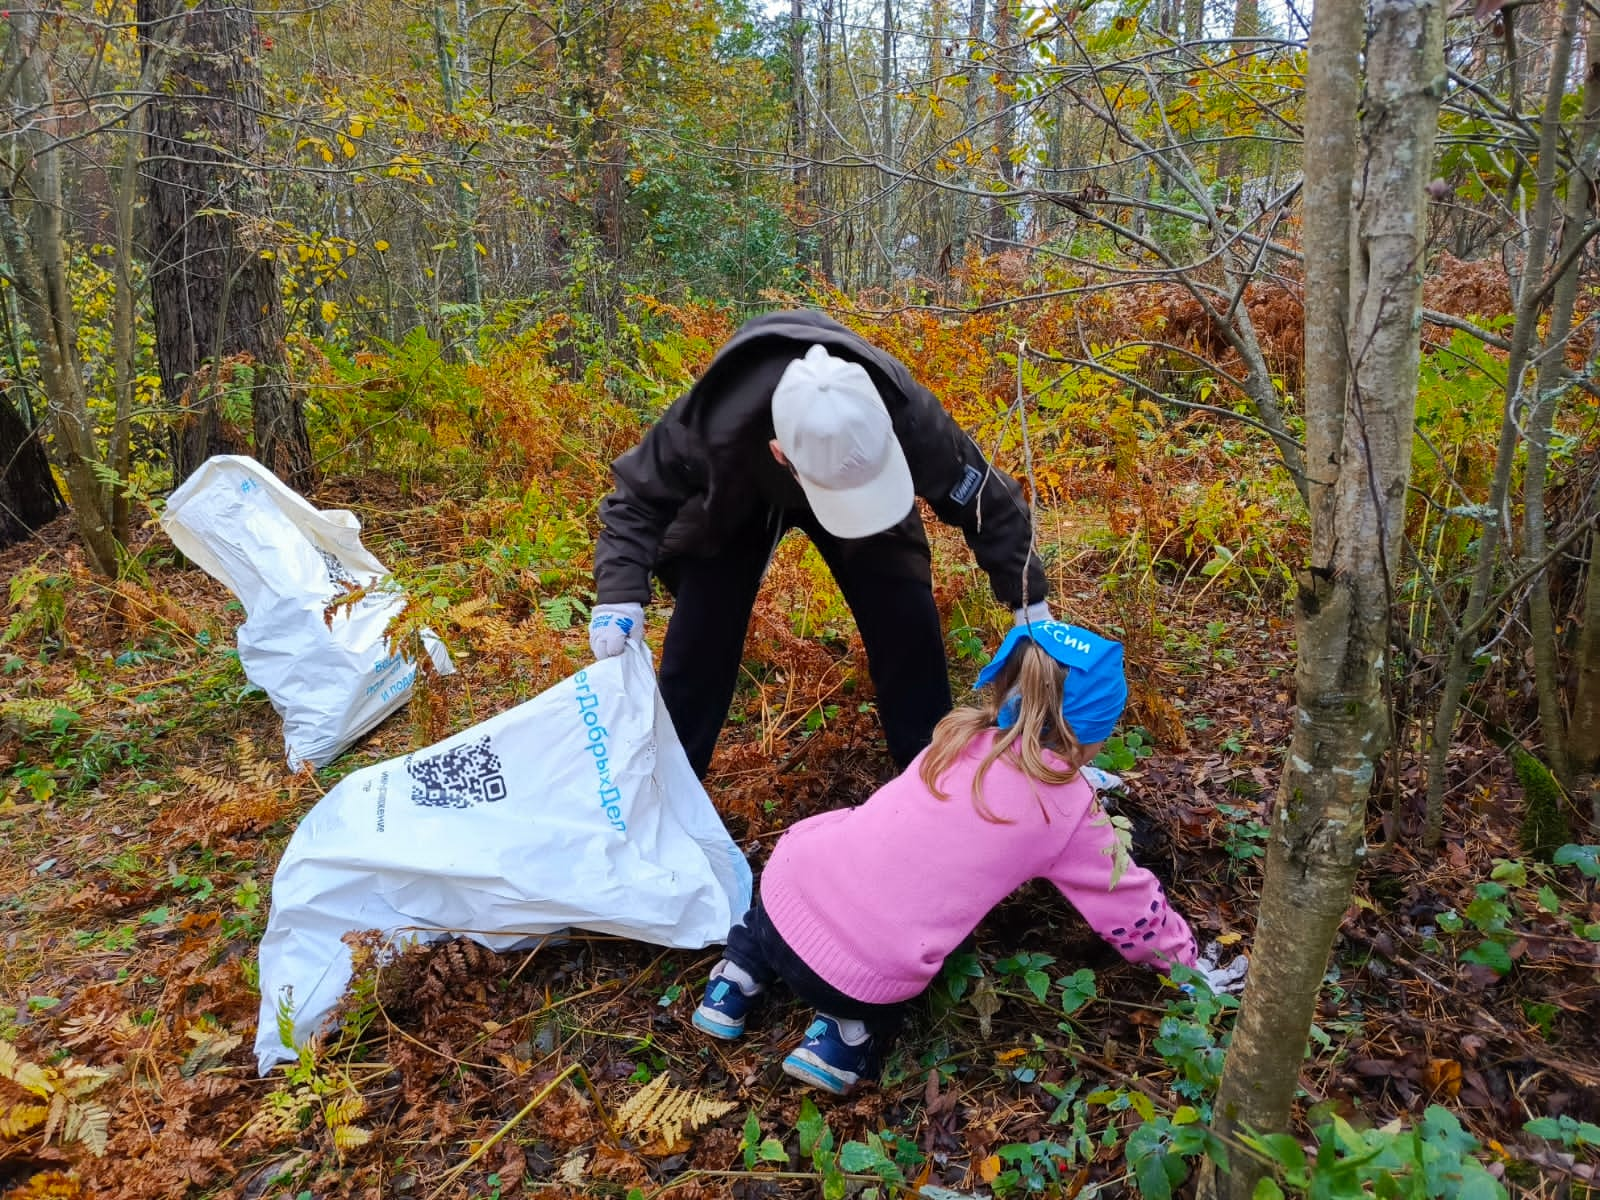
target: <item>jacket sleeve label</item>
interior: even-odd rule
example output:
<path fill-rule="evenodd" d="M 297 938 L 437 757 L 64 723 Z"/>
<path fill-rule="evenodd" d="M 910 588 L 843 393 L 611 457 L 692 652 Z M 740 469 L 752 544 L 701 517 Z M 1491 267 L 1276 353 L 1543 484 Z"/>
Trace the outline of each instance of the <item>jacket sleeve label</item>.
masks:
<path fill-rule="evenodd" d="M 951 501 L 958 505 L 965 505 L 978 491 L 983 479 L 983 473 L 977 468 L 971 465 L 966 465 L 961 477 L 949 494 Z"/>

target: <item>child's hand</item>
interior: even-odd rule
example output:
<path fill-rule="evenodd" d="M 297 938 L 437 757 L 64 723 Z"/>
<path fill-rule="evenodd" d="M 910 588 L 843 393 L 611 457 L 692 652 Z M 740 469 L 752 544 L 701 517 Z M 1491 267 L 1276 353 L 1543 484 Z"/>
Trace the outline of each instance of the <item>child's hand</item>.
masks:
<path fill-rule="evenodd" d="M 1123 781 L 1119 776 L 1090 765 L 1086 765 L 1079 768 L 1079 773 L 1091 786 L 1097 793 L 1120 789 L 1123 785 Z"/>
<path fill-rule="evenodd" d="M 1249 964 L 1248 956 L 1240 954 L 1224 966 L 1220 961 L 1224 949 L 1214 941 L 1207 944 L 1200 953 L 1194 969 L 1204 977 L 1213 995 L 1236 994 L 1242 991 Z"/>

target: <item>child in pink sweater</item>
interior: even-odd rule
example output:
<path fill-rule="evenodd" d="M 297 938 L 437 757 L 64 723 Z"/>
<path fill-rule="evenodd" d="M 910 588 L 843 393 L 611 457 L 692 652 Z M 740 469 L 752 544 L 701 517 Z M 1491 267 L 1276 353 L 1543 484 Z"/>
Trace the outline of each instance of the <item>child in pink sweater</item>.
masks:
<path fill-rule="evenodd" d="M 1057 621 L 1020 626 L 1009 634 L 976 685 L 989 688 L 985 704 L 955 710 L 938 725 L 929 749 L 858 808 L 823 813 L 797 823 L 781 836 L 762 875 L 759 898 L 732 931 L 693 1021 L 718 1039 L 738 1038 L 754 999 L 779 979 L 819 1013 L 783 1066 L 791 1076 L 841 1095 L 875 1075 L 906 1003 L 927 988 L 948 956 L 1001 900 L 1033 877 L 1051 880 L 1097 932 L 1129 960 L 1159 970 L 1196 965 L 1196 942 L 1183 918 L 1170 909 L 1155 876 L 1128 860 L 1109 819 L 1081 772 L 1117 722 L 1127 697 L 1120 644 Z"/>

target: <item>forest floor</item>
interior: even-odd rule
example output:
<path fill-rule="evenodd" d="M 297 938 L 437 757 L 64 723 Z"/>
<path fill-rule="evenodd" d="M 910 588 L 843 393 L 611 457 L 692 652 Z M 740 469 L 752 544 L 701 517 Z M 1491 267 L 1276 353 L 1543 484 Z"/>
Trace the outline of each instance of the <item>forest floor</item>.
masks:
<path fill-rule="evenodd" d="M 1031 884 L 994 913 L 916 1009 L 878 1087 L 841 1101 L 799 1090 L 778 1067 L 808 1016 L 795 1002 L 776 1001 L 739 1044 L 711 1043 L 689 1021 L 716 951 L 681 952 L 585 934 L 505 955 L 452 941 L 370 969 L 345 1025 L 309 1059 L 259 1079 L 251 1052 L 259 1001 L 254 966 L 275 863 L 296 821 L 337 778 L 532 696 L 585 662 L 583 623 L 505 592 L 497 644 L 463 663 L 423 716 L 396 716 L 314 780 L 282 769 L 280 724 L 261 692 L 248 690 L 230 646 L 240 610 L 217 583 L 147 547 L 147 579 L 108 586 L 77 569 L 67 521 L 0 555 L 0 579 L 36 578 L 17 614 L 33 614 L 0 649 L 7 713 L 0 731 L 0 1049 L 56 1116 L 29 1120 L 21 1088 L 0 1081 L 0 1118 L 20 1127 L 0 1140 L 0 1193 L 13 1197 L 404 1197 L 828 1195 L 908 1183 L 985 1194 L 1134 1195 L 1131 1136 L 1142 1124 L 1170 1132 L 1196 1119 L 1213 1085 L 1229 1014 L 1115 958 L 1051 889 Z M 1469 730 L 1451 758 L 1452 801 L 1439 854 L 1415 851 L 1417 772 L 1408 755 L 1386 770 L 1370 833 L 1376 843 L 1336 946 L 1302 1079 L 1304 1112 L 1338 1113 L 1357 1123 L 1418 1122 L 1433 1103 L 1454 1111 L 1515 1194 L 1580 1196 L 1600 1168 L 1595 1147 L 1524 1133 L 1531 1118 L 1600 1122 L 1600 963 L 1581 927 L 1600 922 L 1600 879 L 1531 861 L 1516 844 L 1521 795 L 1504 754 Z M 1127 725 L 1142 729 L 1119 806 L 1137 825 L 1136 857 L 1158 872 L 1199 935 L 1250 948 L 1269 805 L 1292 717 L 1293 632 L 1283 598 L 1230 596 L 1199 577 L 1144 578 L 1133 601 L 1105 599 L 1106 553 L 1076 549 L 1053 558 L 1058 612 L 1125 632 L 1136 690 Z M 869 705 L 836 702 L 864 671 L 848 620 L 824 604 L 798 637 L 794 613 L 813 610 L 812 578 L 799 548 L 788 546 L 755 618 L 751 653 L 772 670 L 742 690 L 707 788 L 756 870 L 784 825 L 861 798 L 891 772 Z M 347 481 L 323 488 L 318 504 L 355 506 L 380 559 L 459 551 L 460 513 Z M 669 1145 L 659 1128 L 627 1134 L 616 1114 L 661 1074 L 719 1115 Z M 940 596 L 948 615 L 967 611 L 971 587 Z M 971 643 L 954 660 L 958 680 L 975 672 Z M 940 542 L 940 561 L 960 564 L 963 551 Z"/>

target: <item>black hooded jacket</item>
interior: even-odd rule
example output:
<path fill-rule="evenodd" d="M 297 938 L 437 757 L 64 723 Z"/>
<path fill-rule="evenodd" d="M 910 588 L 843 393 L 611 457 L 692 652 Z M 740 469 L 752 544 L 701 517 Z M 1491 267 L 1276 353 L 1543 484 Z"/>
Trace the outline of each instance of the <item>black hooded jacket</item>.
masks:
<path fill-rule="evenodd" d="M 747 322 L 725 345 L 691 389 L 677 400 L 634 448 L 612 463 L 615 489 L 600 505 L 603 528 L 596 550 L 594 570 L 598 603 L 650 602 L 650 573 L 678 556 L 712 556 L 731 535 L 784 511 L 807 508 L 803 491 L 771 454 L 771 396 L 785 368 L 815 344 L 865 367 L 888 410 L 918 493 L 941 520 L 962 530 L 979 566 L 989 575 L 996 599 L 1013 608 L 1044 599 L 1048 593 L 1041 563 L 1033 549 L 1029 515 L 1016 481 L 991 467 L 979 448 L 899 361 L 819 312 L 772 313 Z M 931 582 L 927 544 L 915 509 L 897 527 L 871 537 L 841 543 L 849 553 L 870 553 L 890 569 L 903 569 Z"/>

